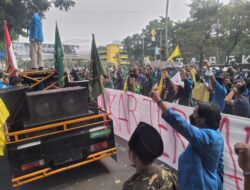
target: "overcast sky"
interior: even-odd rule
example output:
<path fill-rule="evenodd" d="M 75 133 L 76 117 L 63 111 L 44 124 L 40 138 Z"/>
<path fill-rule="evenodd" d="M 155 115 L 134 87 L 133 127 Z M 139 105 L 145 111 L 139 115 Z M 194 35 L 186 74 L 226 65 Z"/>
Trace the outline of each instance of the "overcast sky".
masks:
<path fill-rule="evenodd" d="M 90 46 L 91 40 L 91 34 L 95 33 L 97 45 L 105 45 L 111 43 L 115 40 L 122 40 L 129 35 L 140 33 L 142 29 L 147 25 L 149 21 L 159 18 L 159 16 L 165 16 L 166 4 L 166 0 L 75 0 L 76 4 L 74 8 L 67 12 L 58 10 L 53 8 L 46 13 L 46 17 L 43 21 L 43 29 L 45 42 L 54 43 L 55 23 L 57 21 L 62 42 L 75 43 L 82 43 L 81 45 Z M 189 9 L 188 5 L 192 0 L 170 0 L 169 9 L 169 17 L 173 20 L 185 20 L 189 15 Z M 230 0 L 220 0 L 220 2 L 227 2 Z M 26 41 L 23 37 L 19 41 Z"/>

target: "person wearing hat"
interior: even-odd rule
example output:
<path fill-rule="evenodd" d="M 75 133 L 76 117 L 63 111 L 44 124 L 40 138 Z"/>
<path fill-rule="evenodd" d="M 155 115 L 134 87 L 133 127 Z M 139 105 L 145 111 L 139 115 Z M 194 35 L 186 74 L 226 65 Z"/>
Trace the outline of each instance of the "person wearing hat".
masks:
<path fill-rule="evenodd" d="M 30 48 L 31 66 L 32 69 L 37 69 L 42 70 L 44 66 L 42 58 L 42 49 L 43 35 L 41 18 L 38 13 L 38 8 L 36 5 L 32 5 L 31 9 L 32 15 L 29 26 L 28 30 L 29 32 Z"/>
<path fill-rule="evenodd" d="M 248 89 L 244 86 L 244 82 L 239 82 L 234 86 L 230 92 L 225 98 L 224 100 L 226 104 L 233 106 L 232 113 L 234 115 L 240 116 L 243 117 L 249 117 L 250 115 L 250 107 L 249 102 L 247 98 L 248 94 Z"/>
<path fill-rule="evenodd" d="M 192 113 L 189 118 L 190 123 L 185 118 L 163 102 L 156 88 L 151 93 L 151 97 L 158 105 L 162 112 L 162 117 L 168 124 L 190 142 L 184 151 L 179 157 L 178 164 L 178 184 L 180 190 L 223 190 L 223 182 L 224 168 L 223 159 L 224 143 L 223 138 L 219 130 L 219 128 L 221 117 L 220 111 L 218 107 L 208 102 L 199 102 Z"/>
<path fill-rule="evenodd" d="M 140 122 L 131 137 L 128 143 L 129 149 L 128 155 L 130 160 L 136 169 L 136 173 L 126 181 L 123 185 L 123 190 L 178 190 L 176 175 L 172 172 L 170 170 L 154 164 L 155 159 L 162 155 L 163 151 L 163 143 L 162 139 L 160 135 L 155 128 L 148 124 L 143 122 Z"/>

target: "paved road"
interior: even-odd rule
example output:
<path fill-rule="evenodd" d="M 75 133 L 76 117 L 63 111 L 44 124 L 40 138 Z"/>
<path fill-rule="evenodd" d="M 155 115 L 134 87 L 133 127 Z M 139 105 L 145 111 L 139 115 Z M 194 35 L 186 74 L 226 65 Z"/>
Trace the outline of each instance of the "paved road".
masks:
<path fill-rule="evenodd" d="M 118 162 L 117 162 L 110 157 L 102 159 L 93 163 L 88 164 L 84 166 L 53 175 L 48 177 L 22 186 L 17 188 L 10 188 L 10 175 L 8 169 L 8 161 L 4 158 L 0 157 L 0 190 L 121 190 L 123 183 L 131 176 L 135 173 L 135 168 L 131 166 L 131 162 L 129 161 L 127 151 L 128 151 L 127 142 L 119 137 L 115 137 L 116 142 Z M 158 164 L 162 164 L 163 162 L 157 161 Z"/>
<path fill-rule="evenodd" d="M 131 167 L 130 162 L 127 155 L 127 142 L 120 138 L 116 136 L 116 142 L 118 150 L 118 162 L 114 161 L 111 157 L 106 158 L 96 162 L 80 167 L 67 171 L 33 182 L 17 188 L 14 190 L 86 190 L 90 189 L 97 190 L 117 190 L 121 189 L 123 183 L 135 172 L 135 168 Z M 10 181 L 9 175 L 7 171 L 7 162 L 2 157 L 0 160 L 0 190 L 9 190 L 8 186 Z"/>

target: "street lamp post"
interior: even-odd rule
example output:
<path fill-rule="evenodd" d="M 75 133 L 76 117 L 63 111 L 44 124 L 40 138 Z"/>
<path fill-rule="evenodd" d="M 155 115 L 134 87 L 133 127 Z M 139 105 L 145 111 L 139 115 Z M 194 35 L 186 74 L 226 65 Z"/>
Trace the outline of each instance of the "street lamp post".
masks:
<path fill-rule="evenodd" d="M 145 47 L 144 43 L 145 35 L 143 33 L 141 37 L 142 37 L 142 44 L 143 48 L 142 46 L 143 50 L 142 52 L 143 54 L 143 60 L 144 62 L 145 53 L 145 49 L 144 45 Z"/>
<path fill-rule="evenodd" d="M 165 25 L 165 43 L 166 55 L 167 59 L 169 55 L 168 48 L 168 12 L 169 4 L 169 0 L 167 0 L 166 8 L 166 12 Z"/>
<path fill-rule="evenodd" d="M 218 17 L 219 7 L 219 2 L 220 4 L 219 0 L 217 0 L 217 10 L 216 25 L 216 32 L 217 46 L 216 50 L 217 49 L 216 55 L 217 54 L 216 58 L 216 62 L 217 64 L 220 59 L 219 44 L 219 21 Z"/>

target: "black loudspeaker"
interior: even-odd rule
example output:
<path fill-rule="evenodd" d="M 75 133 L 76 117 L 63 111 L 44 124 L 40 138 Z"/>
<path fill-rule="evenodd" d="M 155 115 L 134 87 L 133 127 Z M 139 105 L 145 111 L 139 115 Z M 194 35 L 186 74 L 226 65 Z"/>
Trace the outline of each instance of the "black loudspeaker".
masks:
<path fill-rule="evenodd" d="M 67 84 L 68 87 L 72 87 L 79 86 L 88 88 L 88 86 L 89 80 L 82 80 L 80 81 L 69 81 Z"/>
<path fill-rule="evenodd" d="M 8 117 L 7 122 L 8 124 L 16 122 L 18 120 L 22 120 L 28 118 L 28 109 L 26 103 L 25 93 L 29 91 L 31 89 L 28 87 L 13 87 L 15 88 L 1 89 L 0 90 L 0 98 L 2 99 L 6 106 L 10 114 L 9 119 Z"/>
<path fill-rule="evenodd" d="M 42 123 L 55 120 L 59 120 L 71 117 L 88 113 L 88 96 L 87 89 L 83 87 L 70 87 L 68 88 L 64 88 L 53 90 L 30 92 L 26 93 L 30 119 L 29 123 Z"/>
<path fill-rule="evenodd" d="M 7 153 L 5 152 L 5 156 L 0 156 L 1 169 L 0 172 L 0 185 L 1 189 L 9 190 L 12 189 L 11 182 L 11 177 L 10 164 L 8 156 L 6 155 Z"/>

